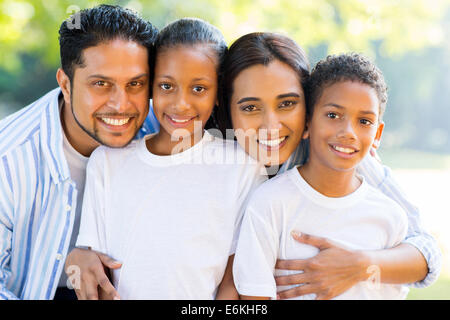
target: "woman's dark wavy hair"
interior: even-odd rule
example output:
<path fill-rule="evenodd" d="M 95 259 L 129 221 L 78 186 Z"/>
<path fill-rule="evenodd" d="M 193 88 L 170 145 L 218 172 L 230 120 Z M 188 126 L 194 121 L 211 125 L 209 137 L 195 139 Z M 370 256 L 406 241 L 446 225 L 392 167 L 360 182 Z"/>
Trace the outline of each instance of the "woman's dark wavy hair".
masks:
<path fill-rule="evenodd" d="M 61 65 L 63 70 L 72 82 L 74 74 L 75 67 L 82 67 L 84 63 L 82 54 L 85 49 L 98 45 L 98 44 L 116 39 L 122 39 L 135 42 L 147 48 L 149 53 L 149 63 L 153 54 L 153 44 L 156 38 L 158 31 L 150 22 L 144 20 L 136 13 L 128 9 L 119 6 L 105 5 L 100 5 L 93 8 L 81 10 L 62 23 L 59 30 L 59 36 Z"/>
<path fill-rule="evenodd" d="M 300 83 L 304 87 L 309 76 L 309 61 L 303 49 L 293 40 L 286 36 L 277 33 L 261 32 L 246 34 L 235 41 L 229 49 L 221 68 L 219 83 L 219 107 L 215 116 L 217 120 L 218 126 L 225 137 L 226 129 L 232 129 L 230 113 L 230 103 L 233 92 L 233 83 L 239 73 L 248 68 L 255 65 L 262 65 L 267 66 L 271 61 L 278 60 L 287 64 L 298 74 Z"/>

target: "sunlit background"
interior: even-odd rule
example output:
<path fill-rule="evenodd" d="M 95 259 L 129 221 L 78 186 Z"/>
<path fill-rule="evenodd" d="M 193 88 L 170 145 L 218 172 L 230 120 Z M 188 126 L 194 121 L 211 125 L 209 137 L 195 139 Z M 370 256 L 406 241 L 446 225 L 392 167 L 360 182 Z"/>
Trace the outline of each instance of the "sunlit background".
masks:
<path fill-rule="evenodd" d="M 411 291 L 408 299 L 450 299 L 450 207 L 446 201 L 450 188 L 450 0 L 318 0 L 211 0 L 207 1 L 195 0 L 70 1 L 64 0 L 28 1 L 0 0 L 0 119 L 23 107 L 57 86 L 55 72 L 59 65 L 58 29 L 62 21 L 75 11 L 102 3 L 119 4 L 137 11 L 159 28 L 179 17 L 193 16 L 205 19 L 220 28 L 229 42 L 246 33 L 256 31 L 274 31 L 286 34 L 295 39 L 307 52 L 312 65 L 329 54 L 353 51 L 360 52 L 372 58 L 383 71 L 389 87 L 389 99 L 385 117 L 386 127 L 380 152 L 383 162 L 391 167 L 397 180 L 409 197 L 421 210 L 423 224 L 438 240 L 443 253 L 443 269 L 438 282 L 426 289 L 416 289 Z"/>

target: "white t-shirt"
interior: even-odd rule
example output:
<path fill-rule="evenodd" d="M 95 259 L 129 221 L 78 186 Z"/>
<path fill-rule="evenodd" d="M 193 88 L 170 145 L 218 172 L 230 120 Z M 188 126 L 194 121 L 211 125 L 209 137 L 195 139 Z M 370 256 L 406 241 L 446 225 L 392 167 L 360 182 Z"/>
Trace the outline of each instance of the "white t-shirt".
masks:
<path fill-rule="evenodd" d="M 114 149 L 101 146 L 94 151 L 88 164 L 86 185 L 80 230 L 76 246 L 89 246 L 122 262 L 122 268 L 113 271 L 113 283 L 122 299 L 213 299 L 223 276 L 230 255 L 234 254 L 241 222 L 250 192 L 266 179 L 261 167 L 232 141 L 227 141 L 217 138 L 205 132 L 203 139 L 189 150 L 170 156 L 158 156 L 149 152 L 145 141 L 154 135 L 149 135 L 121 149 Z"/>
<path fill-rule="evenodd" d="M 307 259 L 316 255 L 319 250 L 315 247 L 297 242 L 292 237 L 291 232 L 295 231 L 326 238 L 348 249 L 361 250 L 374 250 L 392 247 L 401 242 L 407 231 L 407 216 L 398 204 L 371 186 L 363 179 L 360 187 L 348 196 L 336 198 L 326 197 L 314 189 L 304 180 L 296 167 L 267 181 L 256 190 L 249 202 L 243 221 L 234 261 L 233 272 L 236 288 L 241 295 L 270 297 L 275 299 L 277 292 L 287 290 L 295 286 L 276 286 L 274 276 L 297 274 L 299 271 L 275 270 L 276 259 Z M 378 273 L 376 266 L 370 269 L 370 281 L 361 282 L 334 299 L 404 299 L 408 291 L 404 286 L 377 283 Z M 314 299 L 316 294 L 309 294 L 295 299 Z"/>
<path fill-rule="evenodd" d="M 69 253 L 75 246 L 77 237 L 80 224 L 80 221 L 84 191 L 86 174 L 86 169 L 89 158 L 84 156 L 77 151 L 73 147 L 68 140 L 63 129 L 63 146 L 64 154 L 68 164 L 70 173 L 71 179 L 75 182 L 77 190 L 77 201 L 73 229 L 68 251 Z M 65 272 L 62 272 L 58 285 L 58 287 L 66 287 L 68 278 Z"/>

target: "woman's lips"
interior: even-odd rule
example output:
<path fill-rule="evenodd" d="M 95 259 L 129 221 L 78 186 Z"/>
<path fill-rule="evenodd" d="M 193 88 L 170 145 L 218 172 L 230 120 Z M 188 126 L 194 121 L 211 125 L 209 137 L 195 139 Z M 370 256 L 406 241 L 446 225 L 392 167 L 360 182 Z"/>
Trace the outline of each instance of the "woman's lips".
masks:
<path fill-rule="evenodd" d="M 281 149 L 286 143 L 288 136 L 286 136 L 276 139 L 270 139 L 266 140 L 260 139 L 257 140 L 259 144 L 260 145 L 264 148 L 269 151 L 273 151 Z"/>

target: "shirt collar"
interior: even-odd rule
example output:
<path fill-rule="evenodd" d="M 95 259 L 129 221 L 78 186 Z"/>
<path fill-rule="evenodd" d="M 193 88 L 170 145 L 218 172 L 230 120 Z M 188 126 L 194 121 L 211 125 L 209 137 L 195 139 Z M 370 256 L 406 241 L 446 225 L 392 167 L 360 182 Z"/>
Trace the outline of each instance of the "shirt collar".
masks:
<path fill-rule="evenodd" d="M 47 98 L 47 103 L 41 115 L 41 125 L 40 136 L 42 151 L 47 163 L 51 175 L 55 183 L 56 184 L 70 178 L 70 173 L 68 165 L 63 152 L 63 135 L 60 117 L 58 98 L 61 93 L 61 88 L 56 88 L 48 93 L 44 98 Z"/>

